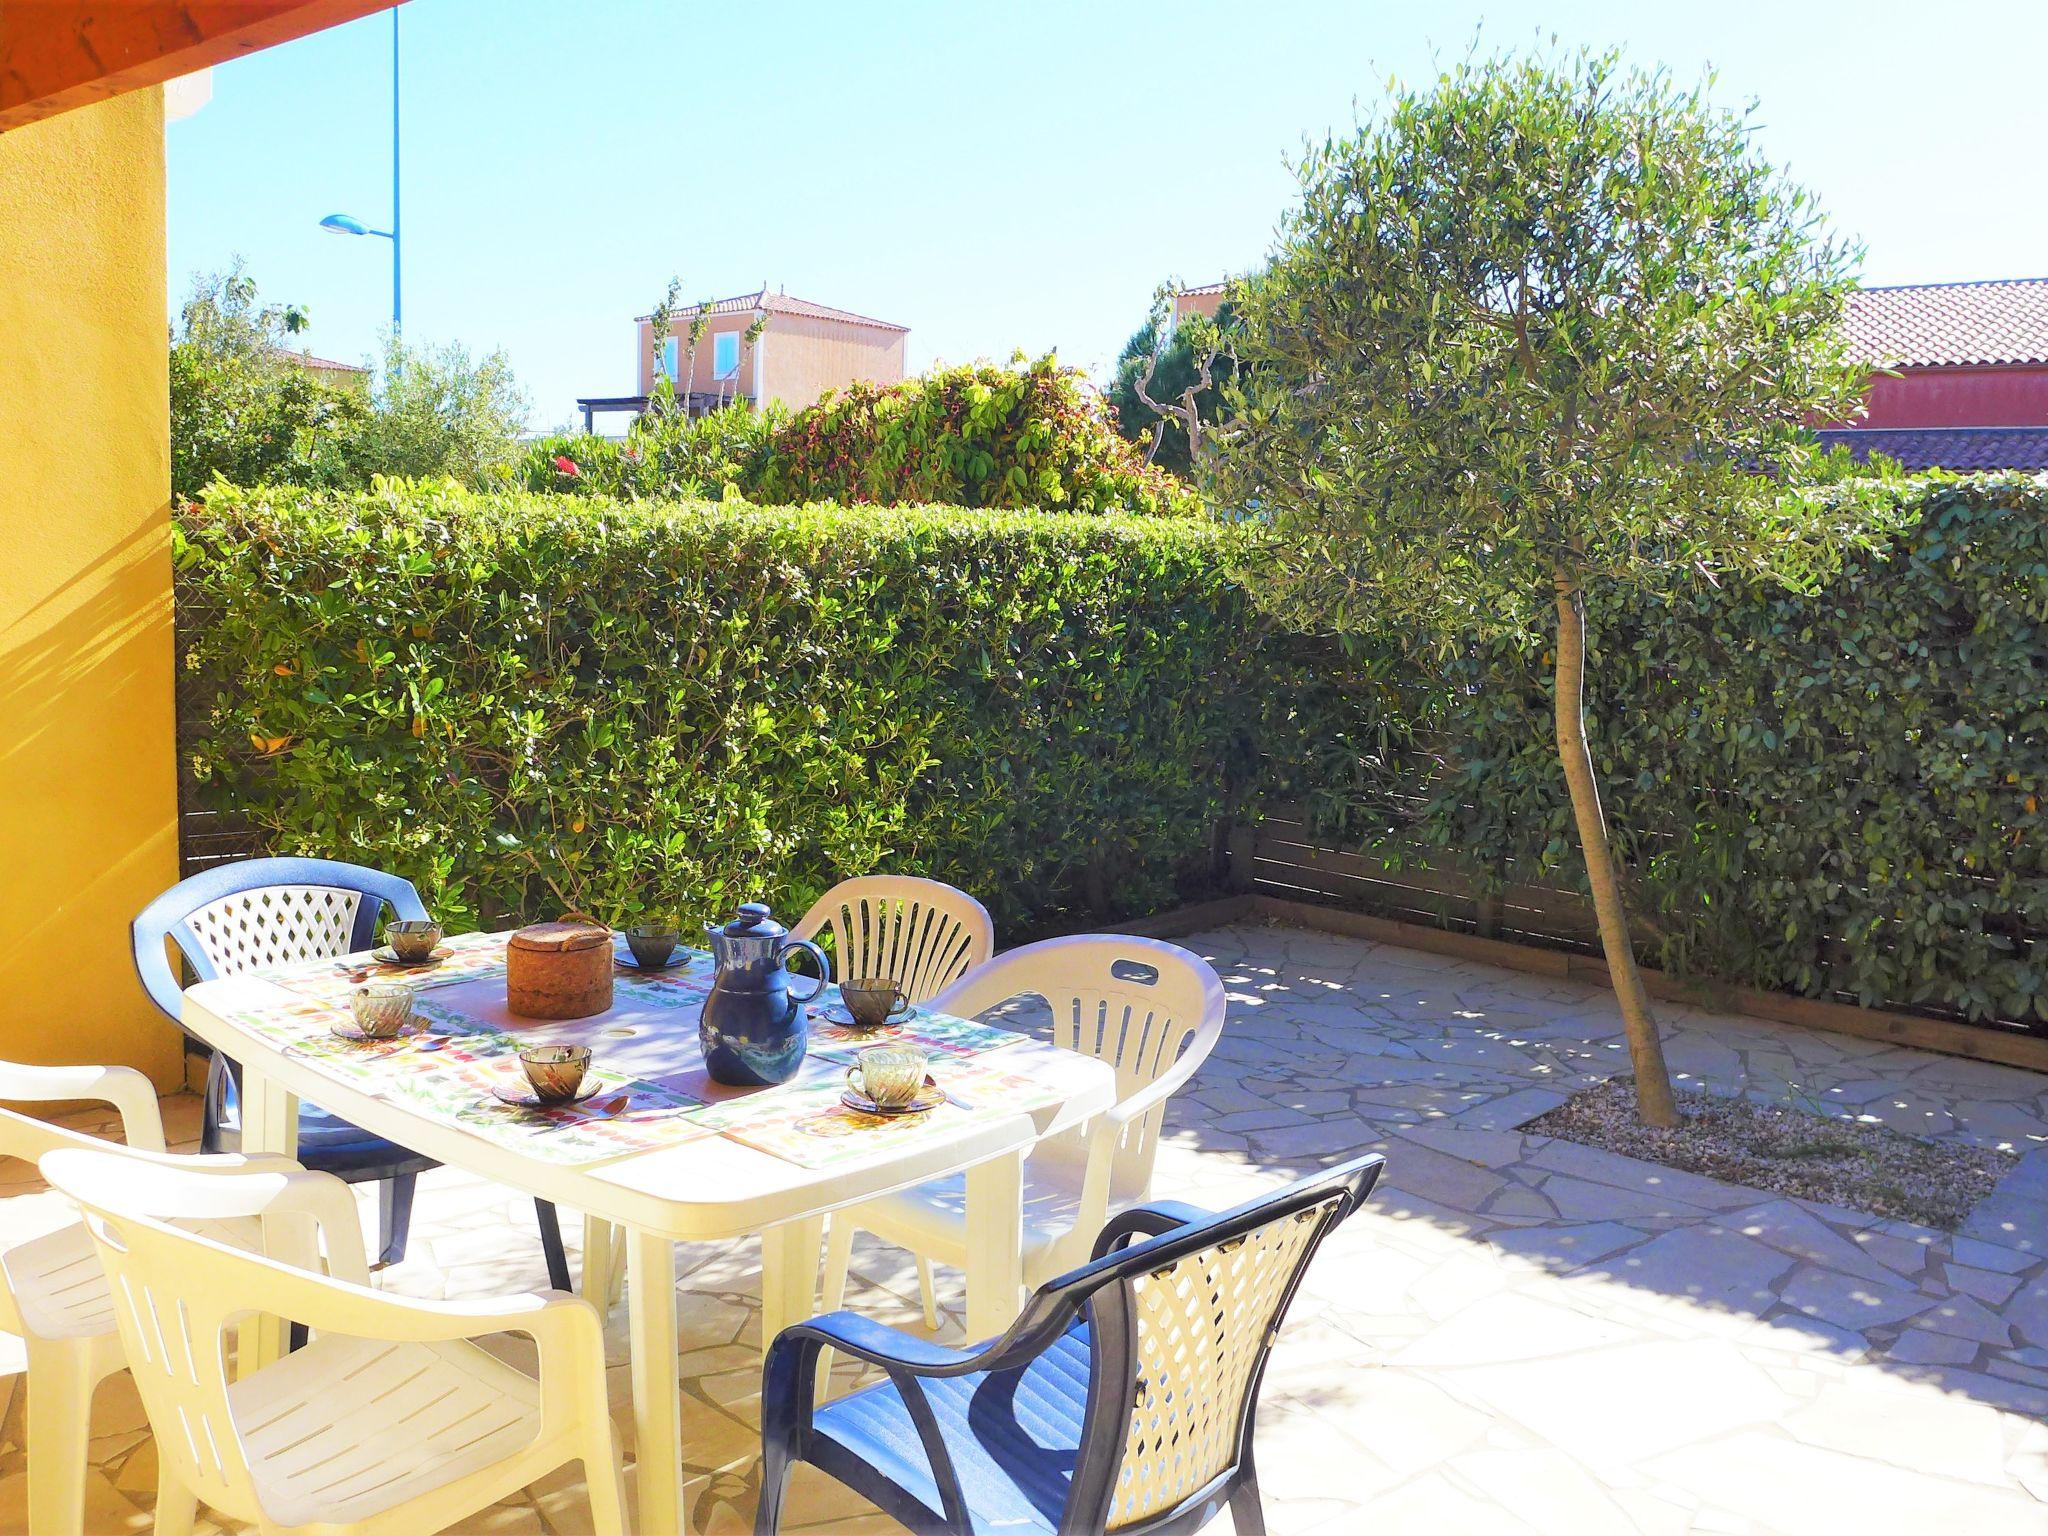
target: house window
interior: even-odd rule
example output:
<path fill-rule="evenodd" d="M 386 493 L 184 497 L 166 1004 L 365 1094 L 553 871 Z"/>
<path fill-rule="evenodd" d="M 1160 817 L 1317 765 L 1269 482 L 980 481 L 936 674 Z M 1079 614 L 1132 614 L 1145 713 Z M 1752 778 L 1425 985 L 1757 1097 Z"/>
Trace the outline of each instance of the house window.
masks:
<path fill-rule="evenodd" d="M 726 380 L 735 377 L 739 368 L 740 333 L 736 332 L 725 332 L 714 336 L 714 377 L 719 380 Z"/>
<path fill-rule="evenodd" d="M 670 336 L 663 339 L 659 366 L 661 374 L 672 382 L 677 379 L 678 359 L 678 345 L 676 337 Z"/>

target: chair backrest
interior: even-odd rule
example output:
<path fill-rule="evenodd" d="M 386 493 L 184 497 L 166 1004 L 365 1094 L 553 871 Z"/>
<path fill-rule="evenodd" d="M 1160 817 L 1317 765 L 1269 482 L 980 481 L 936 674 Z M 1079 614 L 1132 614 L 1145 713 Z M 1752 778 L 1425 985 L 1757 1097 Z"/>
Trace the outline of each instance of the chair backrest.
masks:
<path fill-rule="evenodd" d="M 1085 1306 L 1091 1321 L 1095 1355 L 1084 1432 L 1062 1531 L 1139 1531 L 1171 1521 L 1191 1506 L 1226 1495 L 1248 1458 L 1259 1387 L 1272 1340 L 1321 1241 L 1366 1200 L 1382 1169 L 1382 1158 L 1370 1154 L 1238 1206 L 1122 1248 L 1118 1222 L 1106 1230 L 1095 1260 L 1039 1289 L 1009 1337 L 1052 1341 Z"/>
<path fill-rule="evenodd" d="M 175 945 L 197 980 L 210 980 L 248 970 L 343 954 L 370 947 L 382 908 L 388 904 L 399 919 L 423 920 L 428 915 L 413 885 L 399 877 L 339 861 L 301 858 L 260 858 L 217 866 L 182 881 L 151 902 L 131 925 L 134 961 L 146 992 L 173 1021 L 180 1018 L 182 987 L 164 946 L 167 939 Z"/>
<path fill-rule="evenodd" d="M 78 1204 L 109 1284 L 125 1355 L 156 1440 L 157 1455 L 201 1501 L 240 1521 L 258 1518 L 258 1497 L 231 1408 L 225 1332 L 236 1320 L 258 1312 L 289 1319 L 304 1287 L 340 1284 L 308 1272 L 314 1251 L 310 1232 L 299 1236 L 299 1265 L 239 1249 L 170 1224 L 173 1218 L 201 1222 L 259 1215 L 286 1175 L 211 1176 L 155 1161 L 114 1157 L 104 1152 L 59 1151 L 41 1163 L 46 1178 Z"/>
<path fill-rule="evenodd" d="M 809 939 L 828 936 L 838 980 L 885 976 L 896 980 L 912 1003 L 924 1003 L 990 957 L 994 947 L 993 924 L 985 907 L 971 895 L 941 882 L 917 877 L 869 876 L 843 881 L 821 898 L 791 930 L 794 937 Z"/>
<path fill-rule="evenodd" d="M 1053 1042 L 1115 1066 L 1119 1101 L 1126 1101 L 1172 1072 L 1183 1078 L 1199 1067 L 1220 1037 L 1226 1014 L 1226 992 L 1214 969 L 1196 954 L 1163 941 L 1122 935 L 1079 935 L 1042 941 L 1004 952 L 931 1000 L 935 1008 L 970 1019 L 1018 996 L 1040 996 L 1051 1008 Z M 1141 1198 L 1149 1185 L 1165 1108 L 1163 1100 L 1123 1129 L 1110 1176 L 1109 1193 L 1112 1201 Z M 1033 1155 L 1074 1158 L 1086 1155 L 1086 1129 L 1043 1141 Z"/>

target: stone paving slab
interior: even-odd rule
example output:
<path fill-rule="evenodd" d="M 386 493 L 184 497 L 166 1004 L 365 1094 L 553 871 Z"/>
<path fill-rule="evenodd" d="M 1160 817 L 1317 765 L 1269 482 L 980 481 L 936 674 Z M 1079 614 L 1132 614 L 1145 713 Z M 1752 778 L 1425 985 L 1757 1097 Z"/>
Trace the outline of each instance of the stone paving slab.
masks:
<path fill-rule="evenodd" d="M 1687 1084 L 2026 1154 L 1958 1235 L 1775 1196 L 1518 1130 L 1574 1090 L 1628 1069 L 1618 1011 L 1591 986 L 1304 930 L 1243 923 L 1184 940 L 1219 965 L 1233 1000 L 1225 1044 L 1170 1107 L 1155 1185 L 1161 1195 L 1219 1207 L 1359 1151 L 1383 1151 L 1390 1169 L 1374 1204 L 1328 1242 L 1274 1353 L 1258 1441 L 1274 1536 L 1311 1532 L 1656 1533 L 2048 1533 L 2048 1079 L 2019 1071 L 1693 1008 L 1664 1009 L 1668 1053 Z M 729 1243 L 684 1249 L 678 1283 L 691 1518 L 704 1533 L 751 1530 L 759 1364 L 758 1249 Z M 412 1256 L 379 1283 L 409 1294 L 467 1298 L 545 1284 L 526 1200 L 443 1169 L 422 1179 Z M 155 1454 L 130 1385 L 118 1377 L 95 1404 L 94 1529 L 146 1530 Z M 550 1536 L 587 1530 L 576 1476 L 566 1472 L 505 1502 L 465 1530 Z M 891 1323 L 916 1327 L 918 1290 L 908 1258 L 862 1236 L 849 1302 Z M 898 1527 L 822 1478 L 798 1475 L 792 1530 L 859 1536 Z M 20 1164 L 0 1163 L 0 1242 L 62 1217 Z M 0 1412 L 0 1533 L 23 1530 L 22 1392 Z M 622 1307 L 607 1334 L 614 1409 L 627 1404 Z M 959 1279 L 942 1271 L 943 1338 L 960 1338 Z M 197 1105 L 184 1096 L 169 1102 L 175 1136 L 192 1139 Z"/>

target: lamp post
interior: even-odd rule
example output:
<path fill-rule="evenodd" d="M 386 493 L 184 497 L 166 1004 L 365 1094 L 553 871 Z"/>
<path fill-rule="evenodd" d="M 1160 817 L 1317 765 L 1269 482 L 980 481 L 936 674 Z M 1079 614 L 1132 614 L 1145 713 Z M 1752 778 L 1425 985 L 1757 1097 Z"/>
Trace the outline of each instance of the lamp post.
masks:
<path fill-rule="evenodd" d="M 392 153 L 391 228 L 387 230 L 373 229 L 351 215 L 340 213 L 330 214 L 320 221 L 321 227 L 337 233 L 359 236 L 369 235 L 389 239 L 392 245 L 392 329 L 395 337 L 402 328 L 402 294 L 400 192 L 400 89 L 399 10 L 395 4 L 392 9 Z"/>

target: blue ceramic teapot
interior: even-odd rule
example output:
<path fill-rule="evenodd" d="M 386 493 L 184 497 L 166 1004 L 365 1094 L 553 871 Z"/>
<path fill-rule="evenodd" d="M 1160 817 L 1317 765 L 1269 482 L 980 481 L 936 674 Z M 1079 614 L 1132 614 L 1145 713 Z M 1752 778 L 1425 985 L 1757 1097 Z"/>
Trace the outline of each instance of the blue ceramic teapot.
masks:
<path fill-rule="evenodd" d="M 823 990 L 830 973 L 824 954 L 810 941 L 793 939 L 763 903 L 745 903 L 728 923 L 706 927 L 717 973 L 700 1015 L 700 1042 L 708 1073 L 717 1082 L 732 1086 L 763 1086 L 786 1082 L 796 1074 L 806 1055 L 808 1033 L 800 1006 Z M 786 958 L 793 949 L 809 952 L 820 972 L 809 992 L 793 997 Z"/>

